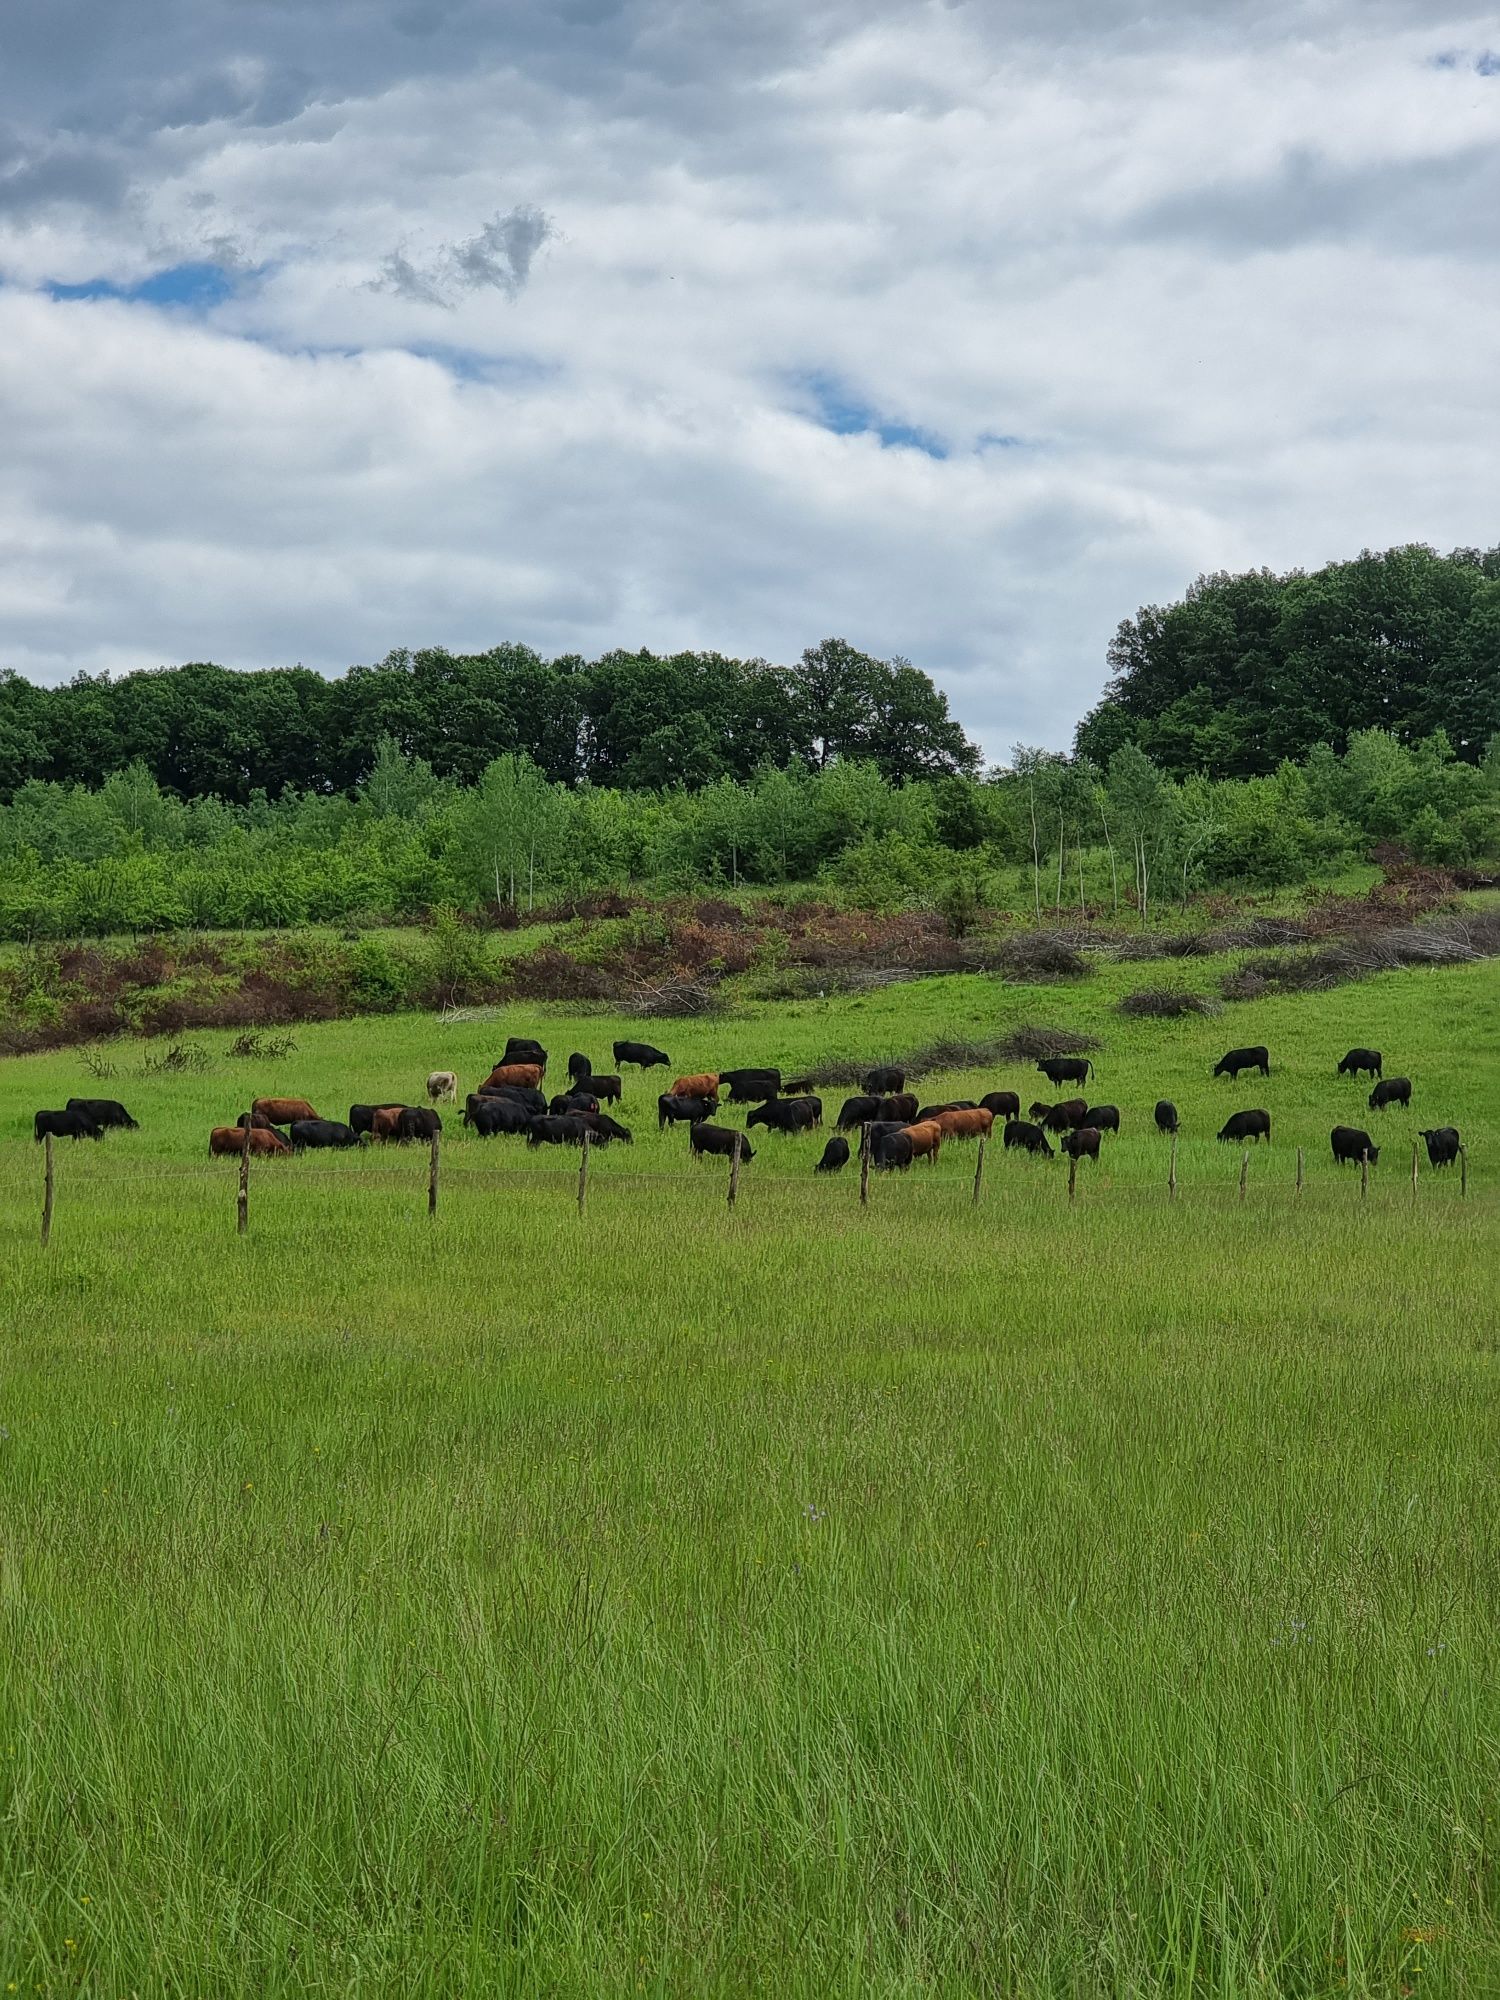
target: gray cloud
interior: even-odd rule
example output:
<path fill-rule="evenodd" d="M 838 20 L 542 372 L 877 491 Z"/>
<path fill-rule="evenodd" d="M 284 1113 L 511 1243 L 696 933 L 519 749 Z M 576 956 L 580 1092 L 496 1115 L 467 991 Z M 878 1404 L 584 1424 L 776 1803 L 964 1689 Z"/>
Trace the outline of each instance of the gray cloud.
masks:
<path fill-rule="evenodd" d="M 411 303 L 451 309 L 463 294 L 494 289 L 513 301 L 526 286 L 537 251 L 557 233 L 553 222 L 535 206 L 520 205 L 494 217 L 474 236 L 443 246 L 421 266 L 413 263 L 401 248 L 386 254 L 371 288 L 392 293 Z"/>

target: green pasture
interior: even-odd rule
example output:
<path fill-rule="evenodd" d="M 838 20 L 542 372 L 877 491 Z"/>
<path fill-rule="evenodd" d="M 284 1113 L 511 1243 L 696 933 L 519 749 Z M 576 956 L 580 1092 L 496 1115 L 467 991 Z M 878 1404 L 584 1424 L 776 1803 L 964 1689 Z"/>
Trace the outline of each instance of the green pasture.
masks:
<path fill-rule="evenodd" d="M 102 1081 L 69 1052 L 0 1063 L 0 1989 L 54 1995 L 557 1995 L 1484 1996 L 1500 1992 L 1500 966 L 1405 973 L 1179 1022 L 1125 1022 L 1112 1002 L 1146 980 L 1129 964 L 1061 989 L 953 977 L 709 1020 L 646 1024 L 540 1006 L 461 1026 L 410 1016 L 300 1028 L 281 1062 L 233 1060 L 215 1033 L 207 1072 L 142 1078 L 143 1043 L 111 1044 Z M 468 1137 L 448 1111 L 438 1215 L 429 1222 L 422 1148 L 255 1164 L 248 1236 L 235 1235 L 235 1166 L 206 1159 L 207 1133 L 262 1093 L 300 1093 L 335 1117 L 353 1101 L 419 1097 L 430 1068 L 478 1080 L 511 1031 L 606 1060 L 618 1033 L 659 1041 L 680 1069 L 890 1057 L 940 1037 L 980 1040 L 1023 1021 L 1081 1028 L 1101 1038 L 1092 1099 L 1120 1104 L 1126 1128 L 1067 1201 L 1066 1167 L 988 1152 L 977 1206 L 972 1144 L 903 1176 L 813 1178 L 823 1139 L 759 1139 L 731 1213 L 723 1163 L 690 1166 L 685 1132 L 655 1133 L 657 1073 L 625 1080 L 635 1146 L 596 1153 L 580 1218 L 576 1154 Z M 40 1248 L 41 1161 L 30 1114 L 72 1094 L 120 1096 L 143 1129 L 58 1149 L 54 1239 Z M 1376 1114 L 1333 1066 L 1350 1043 L 1371 1043 L 1416 1084 L 1413 1111 Z M 1469 1145 L 1468 1195 L 1454 1172 L 1409 1178 L 1415 1128 L 1453 1122 Z M 1239 1198 L 1240 1151 L 1212 1138 L 1228 1110 L 1265 1105 L 1275 1124 Z M 1046 1087 L 1025 1064 L 924 1078 L 927 1098 Z M 1327 1152 L 1333 1122 L 1368 1123 L 1383 1147 L 1368 1193 Z M 1210 1080 L 1223 1048 L 1265 1040 L 1272 1079 Z M 1149 1111 L 1160 1094 L 1182 1110 L 1176 1201 Z"/>

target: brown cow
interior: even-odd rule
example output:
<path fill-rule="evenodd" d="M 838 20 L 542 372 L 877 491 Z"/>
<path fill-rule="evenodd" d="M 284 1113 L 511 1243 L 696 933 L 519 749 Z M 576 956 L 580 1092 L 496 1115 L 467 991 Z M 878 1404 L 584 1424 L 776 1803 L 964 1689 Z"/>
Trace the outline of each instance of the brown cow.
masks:
<path fill-rule="evenodd" d="M 398 1105 L 375 1107 L 372 1112 L 369 1131 L 372 1140 L 381 1141 L 397 1137 L 401 1118 L 406 1107 Z"/>
<path fill-rule="evenodd" d="M 991 1132 L 994 1114 L 985 1108 L 948 1110 L 940 1113 L 934 1121 L 947 1139 L 987 1137 Z"/>
<path fill-rule="evenodd" d="M 1046 1129 L 1054 1133 L 1061 1133 L 1082 1127 L 1086 1120 L 1088 1107 L 1086 1099 L 1079 1098 L 1054 1104 L 1042 1120 Z"/>
<path fill-rule="evenodd" d="M 481 1088 L 512 1086 L 534 1089 L 540 1089 L 543 1073 L 542 1065 L 520 1062 L 497 1065 Z"/>
<path fill-rule="evenodd" d="M 269 1129 L 249 1129 L 239 1125 L 226 1128 L 214 1128 L 210 1133 L 209 1156 L 239 1156 L 247 1147 L 252 1157 L 290 1152 L 290 1147 L 280 1133 Z"/>
<path fill-rule="evenodd" d="M 939 1120 L 928 1120 L 904 1128 L 906 1137 L 911 1141 L 911 1158 L 926 1157 L 929 1165 L 933 1164 L 940 1151 L 944 1136 L 944 1130 Z"/>
<path fill-rule="evenodd" d="M 670 1096 L 717 1098 L 719 1079 L 718 1074 L 705 1074 L 681 1077 L 671 1086 Z"/>
<path fill-rule="evenodd" d="M 264 1116 L 276 1125 L 285 1125 L 300 1119 L 316 1119 L 319 1115 L 308 1101 L 302 1099 L 265 1097 L 253 1100 L 251 1110 Z"/>

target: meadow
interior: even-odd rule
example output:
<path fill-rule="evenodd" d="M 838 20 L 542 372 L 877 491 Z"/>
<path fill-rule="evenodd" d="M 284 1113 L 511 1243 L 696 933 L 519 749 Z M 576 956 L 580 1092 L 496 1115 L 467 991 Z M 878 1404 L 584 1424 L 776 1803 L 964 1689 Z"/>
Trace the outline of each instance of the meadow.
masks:
<path fill-rule="evenodd" d="M 467 1025 L 408 1015 L 306 1027 L 274 1065 L 229 1057 L 229 1034 L 197 1033 L 207 1072 L 140 1077 L 143 1043 L 108 1044 L 113 1080 L 93 1081 L 74 1050 L 0 1063 L 0 1988 L 56 1995 L 644 1995 L 1485 1996 L 1500 1990 L 1500 965 L 1402 973 L 1174 1022 L 1126 1021 L 1112 1010 L 1138 966 L 1047 989 L 958 976 L 666 1024 L 538 1005 Z M 207 1132 L 264 1091 L 306 1093 L 327 1116 L 391 1094 L 414 1102 L 431 1067 L 477 1081 L 511 1031 L 605 1058 L 617 1033 L 659 1040 L 681 1068 L 892 1057 L 942 1036 L 978 1040 L 1029 1020 L 1096 1034 L 1094 1100 L 1120 1104 L 1126 1126 L 1068 1204 L 1065 1166 L 989 1153 L 977 1206 L 972 1145 L 903 1176 L 813 1178 L 823 1139 L 759 1139 L 731 1212 L 722 1163 L 691 1167 L 684 1132 L 655 1133 L 657 1073 L 625 1082 L 635 1146 L 596 1153 L 580 1218 L 575 1154 L 470 1138 L 447 1113 L 439 1213 L 429 1221 L 422 1148 L 256 1164 L 247 1237 L 234 1233 L 235 1167 L 206 1159 Z M 54 1238 L 40 1249 L 41 1164 L 29 1117 L 72 1094 L 120 1096 L 143 1129 L 58 1150 Z M 1357 1042 L 1416 1080 L 1413 1110 L 1376 1115 L 1333 1066 Z M 1452 1121 L 1470 1148 L 1468 1195 L 1454 1172 L 1409 1178 L 1413 1130 Z M 1046 1088 L 1026 1064 L 925 1077 L 923 1098 Z M 1238 1195 L 1239 1152 L 1212 1137 L 1228 1110 L 1260 1104 L 1276 1123 Z M 1327 1151 L 1333 1122 L 1368 1124 L 1384 1146 L 1367 1195 Z M 1211 1080 L 1224 1047 L 1265 1040 L 1272 1079 Z M 1183 1113 L 1176 1201 L 1149 1108 L 1163 1094 Z"/>

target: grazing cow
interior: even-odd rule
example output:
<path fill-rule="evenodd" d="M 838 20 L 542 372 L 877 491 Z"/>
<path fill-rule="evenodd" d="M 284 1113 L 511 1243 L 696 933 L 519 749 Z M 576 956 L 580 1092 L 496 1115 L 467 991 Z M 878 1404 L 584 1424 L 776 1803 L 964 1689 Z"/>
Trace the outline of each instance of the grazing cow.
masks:
<path fill-rule="evenodd" d="M 1043 1129 L 1035 1124 L 1019 1120 L 1005 1122 L 1003 1144 L 1007 1150 L 1020 1149 L 1049 1158 L 1054 1156 Z"/>
<path fill-rule="evenodd" d="M 1435 1168 L 1451 1166 L 1461 1150 L 1460 1131 L 1452 1126 L 1421 1131 L 1419 1135 L 1425 1142 L 1430 1164 Z"/>
<path fill-rule="evenodd" d="M 1087 1083 L 1093 1067 L 1088 1059 L 1080 1057 L 1055 1056 L 1040 1058 L 1035 1067 L 1055 1085 L 1070 1082 L 1081 1084 Z"/>
<path fill-rule="evenodd" d="M 398 1135 L 398 1125 L 406 1107 L 399 1105 L 377 1107 L 373 1109 L 369 1131 L 369 1135 L 373 1140 L 380 1141 L 395 1139 Z"/>
<path fill-rule="evenodd" d="M 1041 1121 L 1050 1132 L 1057 1133 L 1083 1126 L 1087 1118 L 1087 1102 L 1083 1097 L 1064 1101 L 1046 1109 Z M 1033 1117 L 1037 1115 L 1037 1106 L 1032 1108 Z"/>
<path fill-rule="evenodd" d="M 717 1104 L 719 1078 L 716 1074 L 704 1073 L 698 1075 L 679 1077 L 671 1087 L 671 1094 L 686 1097 L 709 1097 Z"/>
<path fill-rule="evenodd" d="M 347 1124 L 332 1120 L 317 1119 L 293 1121 L 290 1126 L 288 1136 L 293 1151 L 308 1149 L 336 1149 L 359 1146 L 359 1135 Z"/>
<path fill-rule="evenodd" d="M 840 1137 L 833 1137 L 828 1140 L 823 1153 L 814 1170 L 816 1174 L 826 1174 L 837 1173 L 848 1163 L 850 1156 L 850 1148 L 847 1139 Z"/>
<path fill-rule="evenodd" d="M 881 1099 L 875 1117 L 880 1120 L 898 1120 L 904 1123 L 918 1123 L 918 1100 L 915 1094 L 907 1092 L 897 1092 Z"/>
<path fill-rule="evenodd" d="M 882 1134 L 872 1148 L 871 1161 L 876 1170 L 909 1169 L 914 1155 L 913 1132 L 904 1128 Z M 928 1157 L 935 1157 L 935 1148 Z"/>
<path fill-rule="evenodd" d="M 730 1102 L 762 1102 L 775 1098 L 781 1093 L 782 1082 L 780 1069 L 767 1068 L 743 1068 L 720 1072 L 718 1081 L 721 1089 L 727 1087 Z"/>
<path fill-rule="evenodd" d="M 1118 1135 L 1120 1128 L 1120 1115 L 1118 1107 L 1112 1105 L 1090 1106 L 1085 1113 L 1083 1127 L 1095 1129 L 1102 1133 L 1111 1132 Z"/>
<path fill-rule="evenodd" d="M 442 1121 L 437 1111 L 424 1107 L 403 1107 L 396 1122 L 395 1137 L 398 1142 L 405 1142 L 422 1140 L 430 1141 L 442 1132 Z"/>
<path fill-rule="evenodd" d="M 846 1099 L 836 1121 L 836 1129 L 847 1130 L 865 1124 L 878 1116 L 881 1099 L 873 1095 L 858 1095 Z"/>
<path fill-rule="evenodd" d="M 1090 1159 L 1098 1163 L 1101 1137 L 1101 1131 L 1088 1125 L 1069 1132 L 1061 1140 L 1062 1152 L 1072 1159 Z"/>
<path fill-rule="evenodd" d="M 1368 1098 L 1368 1107 L 1373 1110 L 1383 1110 L 1394 1103 L 1409 1107 L 1412 1093 L 1412 1084 L 1410 1078 L 1401 1077 L 1379 1081 Z"/>
<path fill-rule="evenodd" d="M 993 1116 L 1009 1120 L 1020 1116 L 1020 1102 L 1018 1093 L 1008 1090 L 1000 1090 L 988 1093 L 980 1100 L 981 1107 L 989 1110 Z"/>
<path fill-rule="evenodd" d="M 532 1063 L 510 1063 L 496 1066 L 481 1088 L 493 1088 L 505 1086 L 540 1089 L 543 1080 L 544 1066 Z"/>
<path fill-rule="evenodd" d="M 821 1123 L 821 1100 L 814 1098 L 770 1100 L 749 1113 L 745 1127 L 761 1125 L 771 1132 L 790 1134 L 811 1130 Z"/>
<path fill-rule="evenodd" d="M 707 1153 L 731 1158 L 738 1143 L 740 1160 L 745 1163 L 755 1157 L 747 1138 L 730 1128 L 716 1126 L 706 1121 L 692 1124 L 689 1135 L 691 1155 L 697 1160 Z"/>
<path fill-rule="evenodd" d="M 527 1133 L 528 1146 L 548 1144 L 581 1146 L 586 1125 L 583 1114 L 565 1115 L 545 1115 L 531 1119 Z"/>
<path fill-rule="evenodd" d="M 1331 1148 L 1336 1164 L 1355 1164 L 1367 1155 L 1369 1164 L 1373 1166 L 1378 1163 L 1380 1149 L 1374 1145 L 1368 1133 L 1362 1129 L 1342 1126 L 1334 1127 L 1331 1133 Z"/>
<path fill-rule="evenodd" d="M 863 1080 L 862 1087 L 865 1092 L 882 1095 L 902 1092 L 905 1087 L 905 1073 L 901 1068 L 893 1066 L 875 1067 L 867 1073 Z"/>
<path fill-rule="evenodd" d="M 518 1136 L 527 1132 L 534 1114 L 516 1101 L 498 1097 L 486 1098 L 470 1096 L 463 1120 L 481 1138 L 504 1135 Z"/>
<path fill-rule="evenodd" d="M 983 1108 L 954 1109 L 943 1112 L 935 1121 L 945 1138 L 951 1140 L 988 1137 L 993 1126 L 993 1113 Z"/>
<path fill-rule="evenodd" d="M 548 1053 L 538 1041 L 530 1038 L 509 1037 L 500 1060 L 500 1067 L 517 1064 L 532 1065 L 545 1072 L 548 1060 Z"/>
<path fill-rule="evenodd" d="M 259 1130 L 280 1130 L 271 1120 L 259 1111 L 240 1114 L 236 1121 L 239 1126 Z"/>
<path fill-rule="evenodd" d="M 896 1121 L 872 1121 L 864 1126 L 862 1143 L 867 1143 L 872 1156 L 881 1139 L 890 1133 L 910 1130 L 906 1124 Z"/>
<path fill-rule="evenodd" d="M 556 1095 L 551 1099 L 549 1110 L 552 1115 L 585 1114 L 597 1114 L 601 1108 L 598 1098 L 590 1092 L 582 1089 L 575 1089 L 569 1092 Z"/>
<path fill-rule="evenodd" d="M 570 1054 L 567 1060 L 567 1069 L 570 1080 L 575 1083 L 586 1080 L 592 1072 L 591 1060 L 583 1053 L 575 1052 Z"/>
<path fill-rule="evenodd" d="M 939 1155 L 944 1141 L 948 1134 L 943 1124 L 935 1119 L 908 1125 L 905 1129 L 905 1137 L 910 1141 L 910 1157 L 914 1159 L 925 1157 L 930 1167 Z M 975 1114 L 950 1114 L 958 1116 L 969 1116 Z M 890 1135 L 880 1141 L 883 1145 Z"/>
<path fill-rule="evenodd" d="M 623 1093 L 621 1076 L 615 1075 L 602 1075 L 592 1073 L 576 1081 L 579 1087 L 596 1097 L 601 1104 L 608 1102 L 621 1102 Z"/>
<path fill-rule="evenodd" d="M 235 1127 L 215 1128 L 210 1133 L 209 1156 L 239 1156 L 247 1150 L 253 1158 L 288 1153 L 291 1149 L 286 1139 L 276 1130 Z"/>
<path fill-rule="evenodd" d="M 1354 1077 L 1362 1072 L 1367 1072 L 1378 1078 L 1382 1075 L 1382 1053 L 1376 1049 L 1354 1048 L 1348 1051 L 1337 1065 L 1337 1075 Z"/>
<path fill-rule="evenodd" d="M 1263 1045 L 1229 1050 L 1214 1067 L 1212 1074 L 1215 1078 L 1223 1076 L 1235 1081 L 1242 1070 L 1257 1069 L 1263 1078 L 1270 1076 L 1268 1049 Z"/>
<path fill-rule="evenodd" d="M 268 1097 L 252 1100 L 252 1113 L 259 1113 L 276 1126 L 288 1125 L 295 1120 L 316 1119 L 319 1115 L 306 1100 L 290 1098 L 272 1098 Z"/>
<path fill-rule="evenodd" d="M 1155 1104 L 1154 1116 L 1156 1127 L 1160 1134 L 1169 1135 L 1177 1133 L 1179 1129 L 1179 1118 L 1177 1108 L 1170 1100 L 1160 1100 Z"/>
<path fill-rule="evenodd" d="M 458 1079 L 453 1071 L 437 1071 L 429 1074 L 426 1080 L 426 1090 L 429 1101 L 436 1103 L 442 1101 L 456 1102 L 458 1093 Z"/>
<path fill-rule="evenodd" d="M 633 1145 L 633 1137 L 628 1129 L 607 1114 L 600 1113 L 584 1114 L 584 1123 L 589 1133 L 592 1144 L 603 1145 L 614 1141 Z"/>
<path fill-rule="evenodd" d="M 682 1122 L 694 1124 L 710 1117 L 716 1106 L 714 1100 L 708 1097 L 681 1097 L 668 1093 L 658 1097 L 658 1130 L 664 1130 L 669 1123 Z"/>
<path fill-rule="evenodd" d="M 783 1091 L 790 1096 L 813 1094 L 817 1088 L 816 1080 L 811 1076 L 785 1081 L 782 1086 Z"/>
<path fill-rule="evenodd" d="M 648 1044 L 627 1040 L 618 1040 L 613 1043 L 612 1051 L 617 1067 L 626 1064 L 647 1068 L 655 1066 L 670 1066 L 670 1056 Z"/>
<path fill-rule="evenodd" d="M 103 1138 L 103 1127 L 82 1109 L 71 1108 L 60 1110 L 40 1110 L 34 1116 L 34 1139 L 40 1143 L 47 1137 L 76 1139 L 87 1138 L 97 1141 Z"/>
<path fill-rule="evenodd" d="M 123 1105 L 116 1100 L 88 1099 L 69 1097 L 65 1109 L 80 1111 L 103 1129 L 138 1129 L 138 1122 L 130 1116 Z"/>
<path fill-rule="evenodd" d="M 1254 1139 L 1258 1142 L 1263 1136 L 1269 1144 L 1271 1137 L 1271 1115 L 1263 1109 L 1252 1109 L 1233 1113 L 1216 1136 L 1221 1141 L 1242 1141 Z"/>
<path fill-rule="evenodd" d="M 352 1104 L 349 1109 L 347 1124 L 358 1135 L 368 1135 L 372 1133 L 374 1116 L 378 1110 L 399 1111 L 402 1107 L 398 1104 L 374 1105 L 368 1104 Z"/>
<path fill-rule="evenodd" d="M 980 1108 L 975 1100 L 955 1100 L 931 1105 L 918 1109 L 910 1122 L 919 1123 L 934 1119 L 946 1112 L 957 1110 L 971 1110 Z"/>
<path fill-rule="evenodd" d="M 483 1098 L 499 1099 L 503 1098 L 522 1105 L 531 1115 L 545 1115 L 548 1109 L 547 1099 L 540 1089 L 514 1085 L 494 1086 L 481 1085 L 477 1094 Z"/>

